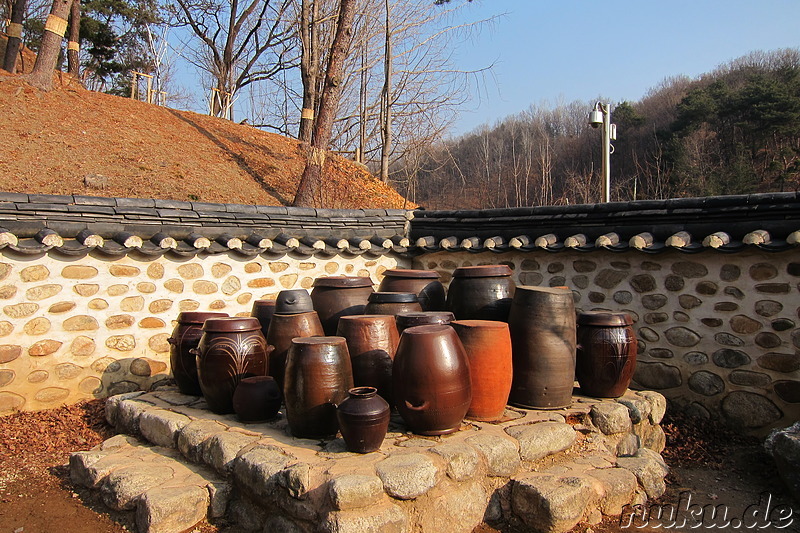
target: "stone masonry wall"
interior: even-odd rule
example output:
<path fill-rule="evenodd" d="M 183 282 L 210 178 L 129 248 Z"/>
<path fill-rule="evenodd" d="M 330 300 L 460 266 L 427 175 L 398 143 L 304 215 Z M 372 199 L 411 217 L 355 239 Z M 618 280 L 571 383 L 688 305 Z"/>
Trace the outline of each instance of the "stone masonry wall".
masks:
<path fill-rule="evenodd" d="M 711 251 L 695 254 L 669 251 L 653 255 L 634 251 L 618 253 L 597 250 L 587 254 L 579 252 L 431 253 L 416 257 L 414 267 L 438 270 L 444 282 L 449 282 L 453 270 L 460 266 L 503 263 L 512 267 L 517 285 L 569 286 L 573 290 L 577 309 L 623 311 L 632 314 L 639 343 L 638 364 L 632 388 L 658 390 L 675 405 L 699 417 L 718 420 L 762 434 L 772 427 L 784 427 L 800 419 L 800 330 L 797 325 L 800 317 L 800 260 L 794 252 L 771 253 L 754 250 L 725 254 Z"/>
<path fill-rule="evenodd" d="M 280 290 L 300 287 L 310 289 L 314 278 L 329 275 L 369 275 L 377 285 L 384 270 L 410 263 L 395 254 L 373 257 L 342 254 L 323 259 L 290 254 L 268 258 L 264 255 L 249 258 L 232 252 L 225 254 L 200 254 L 189 259 L 166 254 L 157 258 L 133 254 L 114 259 L 98 254 L 73 257 L 55 253 L 30 257 L 4 248 L 0 257 L 0 415 L 17 410 L 37 410 L 149 387 L 169 377 L 169 338 L 179 312 L 196 310 L 221 311 L 232 315 L 249 315 L 253 300 L 275 297 Z"/>

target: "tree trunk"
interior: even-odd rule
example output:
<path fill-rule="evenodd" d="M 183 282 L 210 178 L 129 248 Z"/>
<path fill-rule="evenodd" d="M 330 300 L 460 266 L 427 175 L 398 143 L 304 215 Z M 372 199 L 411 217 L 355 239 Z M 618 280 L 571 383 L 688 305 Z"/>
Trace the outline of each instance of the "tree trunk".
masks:
<path fill-rule="evenodd" d="M 322 173 L 332 133 L 332 128 L 342 90 L 344 64 L 348 54 L 352 38 L 353 24 L 357 0 L 340 0 L 336 30 L 328 60 L 324 84 L 319 106 L 319 113 L 314 125 L 309 157 L 292 205 L 309 207 L 321 206 Z"/>
<path fill-rule="evenodd" d="M 388 182 L 389 176 L 389 157 L 391 152 L 392 138 L 391 128 L 392 124 L 391 94 L 392 72 L 392 56 L 390 22 L 390 9 L 389 0 L 385 0 L 385 46 L 384 69 L 384 84 L 382 92 L 382 114 L 381 135 L 382 139 L 381 156 L 381 165 L 380 178 L 384 183 Z"/>
<path fill-rule="evenodd" d="M 56 65 L 61 48 L 61 43 L 66 31 L 67 19 L 70 9 L 73 0 L 54 0 L 50 14 L 47 19 L 40 49 L 32 71 L 27 80 L 32 85 L 46 91 L 51 89 Z"/>
<path fill-rule="evenodd" d="M 14 0 L 11 10 L 10 24 L 8 25 L 7 32 L 8 37 L 4 59 L 3 67 L 7 72 L 15 73 L 17 59 L 21 45 L 21 40 L 22 24 L 24 16 L 26 0 Z"/>
<path fill-rule="evenodd" d="M 68 63 L 68 72 L 76 79 L 80 79 L 79 47 L 80 37 L 80 31 L 81 13 L 80 0 L 73 0 L 70 15 L 70 29 L 68 41 L 67 55 Z"/>
<path fill-rule="evenodd" d="M 319 58 L 319 41 L 317 23 L 319 11 L 317 0 L 303 0 L 301 7 L 301 40 L 302 44 L 301 63 L 301 78 L 303 86 L 303 99 L 298 136 L 299 140 L 305 143 L 311 143 L 317 98 Z"/>

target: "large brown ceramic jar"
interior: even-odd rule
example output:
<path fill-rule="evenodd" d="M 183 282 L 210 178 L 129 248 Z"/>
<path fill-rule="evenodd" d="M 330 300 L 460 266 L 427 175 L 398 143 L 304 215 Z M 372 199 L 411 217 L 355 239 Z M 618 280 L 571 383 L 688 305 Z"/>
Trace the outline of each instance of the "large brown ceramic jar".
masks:
<path fill-rule="evenodd" d="M 466 417 L 477 421 L 495 421 L 503 418 L 512 382 L 512 352 L 509 328 L 507 323 L 498 321 L 472 320 L 458 320 L 450 323 L 459 337 L 469 358 L 472 389 L 472 400 Z"/>
<path fill-rule="evenodd" d="M 274 314 L 271 320 L 267 337 L 267 342 L 275 348 L 270 355 L 269 373 L 276 381 L 282 391 L 284 384 L 284 375 L 287 355 L 293 339 L 299 337 L 324 336 L 322 325 L 316 312 L 310 311 L 301 313 L 289 314 Z"/>
<path fill-rule="evenodd" d="M 374 292 L 369 295 L 368 303 L 364 309 L 364 314 L 377 315 L 396 315 L 402 312 L 421 312 L 423 310 L 415 293 L 393 292 Z"/>
<path fill-rule="evenodd" d="M 446 311 L 446 300 L 444 287 L 439 280 L 440 276 L 437 271 L 429 270 L 401 269 L 391 269 L 384 272 L 384 276 L 378 288 L 379 291 L 394 292 L 413 292 L 417 294 L 422 310 L 427 311 Z"/>
<path fill-rule="evenodd" d="M 233 397 L 233 407 L 240 421 L 247 423 L 260 422 L 274 418 L 280 409 L 282 396 L 280 389 L 272 376 L 254 376 L 241 379 L 235 390 Z"/>
<path fill-rule="evenodd" d="M 386 435 L 390 418 L 390 406 L 377 392 L 374 387 L 358 387 L 348 390 L 348 397 L 337 407 L 337 416 L 340 430 L 348 450 L 357 453 L 368 453 L 379 449 Z"/>
<path fill-rule="evenodd" d="M 202 327 L 206 319 L 213 318 L 227 317 L 227 313 L 211 312 L 183 312 L 178 315 L 177 322 L 172 334 L 168 339 L 170 346 L 170 362 L 172 373 L 180 392 L 187 395 L 200 396 L 202 393 L 197 375 L 196 356 L 189 351 L 197 348 L 203 332 Z"/>
<path fill-rule="evenodd" d="M 364 309 L 368 302 L 368 297 L 373 291 L 373 285 L 370 277 L 329 276 L 315 279 L 311 294 L 314 310 L 318 313 L 326 335 L 335 335 L 339 318 L 344 316 L 364 314 Z"/>
<path fill-rule="evenodd" d="M 447 294 L 447 308 L 452 311 L 458 320 L 473 319 L 503 321 L 507 321 L 509 310 L 515 289 L 515 284 L 511 277 L 513 272 L 507 265 L 486 265 L 461 267 L 455 269 Z"/>
<path fill-rule="evenodd" d="M 471 403 L 471 386 L 469 361 L 462 344 L 452 327 L 445 325 L 428 325 L 408 328 L 402 334 L 393 365 L 393 392 L 397 409 L 402 418 L 413 432 L 425 435 L 441 435 L 457 431 Z"/>
<path fill-rule="evenodd" d="M 267 336 L 270 322 L 275 312 L 275 308 L 276 304 L 275 300 L 255 300 L 251 310 L 251 316 L 258 319 L 261 325 L 262 333 L 266 338 Z"/>
<path fill-rule="evenodd" d="M 292 435 L 299 438 L 315 438 L 333 435 L 338 431 L 336 408 L 347 396 L 347 391 L 354 387 L 350 359 L 345 339 L 337 336 L 307 337 L 294 339 L 288 353 L 285 376 L 284 392 L 287 420 Z"/>
<path fill-rule="evenodd" d="M 570 406 L 575 374 L 576 322 L 573 294 L 570 289 L 558 287 L 519 286 L 516 290 L 511 307 L 509 318 L 513 357 L 513 378 L 509 404 L 527 408 L 554 409 Z"/>
<path fill-rule="evenodd" d="M 394 317 L 387 315 L 354 315 L 340 318 L 336 334 L 346 339 L 351 362 L 355 387 L 367 386 L 376 388 L 379 395 L 392 405 L 392 367 L 393 361 L 399 341 L 399 336 Z"/>
<path fill-rule="evenodd" d="M 599 312 L 587 312 L 577 315 L 577 333 L 576 376 L 583 394 L 601 398 L 616 398 L 622 396 L 628 388 L 635 369 L 638 343 L 632 326 L 633 322 L 629 314 L 623 313 Z"/>
<path fill-rule="evenodd" d="M 267 374 L 267 366 L 268 348 L 257 319 L 250 317 L 233 317 L 229 318 L 211 318 L 205 321 L 203 328 L 203 335 L 196 351 L 198 378 L 203 395 L 210 409 L 217 414 L 233 413 L 232 399 L 235 390 L 241 379 L 253 376 L 262 376 Z"/>
<path fill-rule="evenodd" d="M 395 316 L 398 330 L 401 334 L 406 328 L 424 325 L 447 325 L 455 318 L 452 312 L 446 311 L 425 311 L 421 312 L 401 312 Z"/>

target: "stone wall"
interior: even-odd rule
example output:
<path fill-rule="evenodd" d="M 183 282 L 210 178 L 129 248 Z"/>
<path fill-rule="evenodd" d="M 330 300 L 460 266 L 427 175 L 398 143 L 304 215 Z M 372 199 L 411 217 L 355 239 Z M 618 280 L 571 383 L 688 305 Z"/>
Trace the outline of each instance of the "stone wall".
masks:
<path fill-rule="evenodd" d="M 415 267 L 438 270 L 444 282 L 449 282 L 452 271 L 459 266 L 503 263 L 512 267 L 516 284 L 555 286 L 567 285 L 574 291 L 577 310 L 608 310 L 629 312 L 635 320 L 635 329 L 640 343 L 637 369 L 632 387 L 656 390 L 668 397 L 673 404 L 703 418 L 718 420 L 759 433 L 774 427 L 785 427 L 800 418 L 800 331 L 796 328 L 800 315 L 800 259 L 794 251 L 776 253 L 751 250 L 726 255 L 712 250 L 692 255 L 669 250 L 653 256 L 632 250 L 624 253 L 596 250 L 588 254 L 576 251 L 548 252 L 509 252 L 499 253 L 439 252 L 426 254 L 415 259 Z"/>
<path fill-rule="evenodd" d="M 0 414 L 21 410 L 36 410 L 149 387 L 169 377 L 169 338 L 180 311 L 203 310 L 226 312 L 231 315 L 249 315 L 254 299 L 273 298 L 280 290 L 300 287 L 310 289 L 314 278 L 329 275 L 369 275 L 377 284 L 383 271 L 410 262 L 393 253 L 377 256 L 342 254 L 327 257 L 267 254 L 248 257 L 232 252 L 181 257 L 169 253 L 156 258 L 134 253 L 115 258 L 96 253 L 76 257 L 54 252 L 32 256 L 4 248 L 0 254 Z"/>

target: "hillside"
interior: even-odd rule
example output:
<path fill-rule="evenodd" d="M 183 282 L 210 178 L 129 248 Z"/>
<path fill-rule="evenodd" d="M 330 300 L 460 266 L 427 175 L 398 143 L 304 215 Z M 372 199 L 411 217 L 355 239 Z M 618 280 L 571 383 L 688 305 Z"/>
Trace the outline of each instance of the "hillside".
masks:
<path fill-rule="evenodd" d="M 292 200 L 305 164 L 303 149 L 298 141 L 218 118 L 166 108 L 86 90 L 63 76 L 52 92 L 43 92 L 26 85 L 21 78 L 0 71 L 0 114 L 3 118 L 3 139 L 0 145 L 0 191 L 27 193 L 65 194 L 116 197 L 135 197 L 267 205 L 288 205 Z M 326 208 L 408 208 L 416 207 L 358 165 L 334 155 L 326 168 L 327 184 L 323 193 Z"/>

